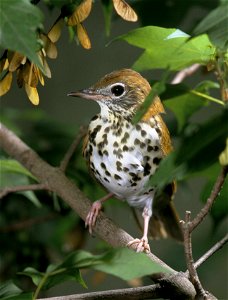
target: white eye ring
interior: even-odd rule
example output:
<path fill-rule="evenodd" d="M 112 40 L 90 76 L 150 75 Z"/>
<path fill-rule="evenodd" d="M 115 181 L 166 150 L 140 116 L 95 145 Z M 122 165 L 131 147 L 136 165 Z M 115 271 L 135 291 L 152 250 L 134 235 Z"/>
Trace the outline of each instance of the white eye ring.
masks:
<path fill-rule="evenodd" d="M 125 85 L 122 83 L 116 83 L 112 85 L 111 84 L 110 88 L 112 95 L 116 97 L 121 97 L 125 92 Z"/>

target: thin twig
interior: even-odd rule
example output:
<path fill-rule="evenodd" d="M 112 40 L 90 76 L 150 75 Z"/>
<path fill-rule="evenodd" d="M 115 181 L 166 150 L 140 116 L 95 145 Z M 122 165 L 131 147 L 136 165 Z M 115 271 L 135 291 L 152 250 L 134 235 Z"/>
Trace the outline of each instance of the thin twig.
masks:
<path fill-rule="evenodd" d="M 223 238 L 219 241 L 201 257 L 194 263 L 194 268 L 196 269 L 201 265 L 208 259 L 216 252 L 224 246 L 228 241 L 228 234 L 226 234 L 224 238 Z"/>
<path fill-rule="evenodd" d="M 16 192 L 29 191 L 45 190 L 49 189 L 48 188 L 46 184 L 27 184 L 29 185 L 24 185 L 9 187 L 7 187 L 0 189 L 0 199 L 6 196 L 7 194 Z"/>
<path fill-rule="evenodd" d="M 182 231 L 183 229 L 184 242 L 184 246 L 186 262 L 189 273 L 190 280 L 194 286 L 197 292 L 197 294 L 203 297 L 203 299 L 207 299 L 206 297 L 207 295 L 202 286 L 200 281 L 195 266 L 194 268 L 194 263 L 192 251 L 191 231 L 190 231 L 189 227 L 191 223 L 191 212 L 186 210 L 185 221 L 181 221 Z"/>
<path fill-rule="evenodd" d="M 192 220 L 190 226 L 189 224 L 189 229 L 191 233 L 203 220 L 210 210 L 214 202 L 221 190 L 225 180 L 228 170 L 228 166 L 224 166 L 221 171 L 221 172 L 217 178 L 217 179 L 212 190 L 210 195 L 205 205 L 200 211 L 194 219 Z"/>
<path fill-rule="evenodd" d="M 60 169 L 64 172 L 65 172 L 70 160 L 79 144 L 84 136 L 85 136 L 86 132 L 86 127 L 82 126 L 81 126 L 77 135 L 75 139 L 70 146 L 67 151 L 65 155 L 60 164 Z"/>
<path fill-rule="evenodd" d="M 182 70 L 177 73 L 171 82 L 173 84 L 178 84 L 182 82 L 186 77 L 190 76 L 198 70 L 200 66 L 200 64 L 193 64 L 193 65 Z"/>

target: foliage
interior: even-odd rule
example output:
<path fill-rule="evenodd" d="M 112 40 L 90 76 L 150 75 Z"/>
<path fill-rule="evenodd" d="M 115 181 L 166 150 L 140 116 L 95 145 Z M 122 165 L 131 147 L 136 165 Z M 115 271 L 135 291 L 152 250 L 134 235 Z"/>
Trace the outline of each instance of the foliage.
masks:
<path fill-rule="evenodd" d="M 170 124 L 171 132 L 176 141 L 175 151 L 162 161 L 158 170 L 148 183 L 161 188 L 173 180 L 184 182 L 191 178 L 205 178 L 205 185 L 201 192 L 201 201 L 205 201 L 209 195 L 221 165 L 227 165 L 227 142 L 228 130 L 227 125 L 228 113 L 227 106 L 228 48 L 227 19 L 226 11 L 228 2 L 224 1 L 201 21 L 192 32 L 186 33 L 179 29 L 175 20 L 175 28 L 168 28 L 167 21 L 148 24 L 148 16 L 146 10 L 144 18 L 140 13 L 144 5 L 152 5 L 144 1 L 133 2 L 135 11 L 123 0 L 102 0 L 106 34 L 110 33 L 113 8 L 125 20 L 136 21 L 137 17 L 136 12 L 139 10 L 140 22 L 149 26 L 139 28 L 117 37 L 115 41 L 123 41 L 144 50 L 132 67 L 139 71 L 155 69 L 162 70 L 161 80 L 152 83 L 153 89 L 135 117 L 135 123 L 140 120 L 151 104 L 155 95 L 160 95 L 166 108 L 173 113 Z M 44 191 L 23 191 L 12 194 L 8 194 L 1 203 L 1 212 L 0 227 L 1 241 L 0 259 L 4 258 L 0 277 L 4 280 L 15 277 L 15 273 L 20 272 L 17 278 L 19 285 L 33 287 L 34 293 L 28 292 L 32 288 L 20 290 L 14 282 L 8 281 L 1 285 L 0 292 L 1 299 L 35 299 L 41 291 L 68 280 L 74 280 L 86 288 L 81 270 L 88 268 L 116 276 L 124 280 L 129 280 L 156 272 L 167 272 L 157 265 L 150 263 L 145 255 L 135 254 L 127 249 L 107 250 L 107 245 L 100 245 L 104 253 L 95 255 L 88 252 L 75 250 L 84 246 L 86 234 L 83 224 L 59 198 Z M 40 1 L 20 0 L 0 0 L 0 17 L 2 21 L 0 29 L 0 45 L 4 50 L 1 59 L 0 92 L 1 96 L 10 91 L 13 73 L 17 76 L 18 87 L 24 87 L 31 102 L 36 105 L 39 103 L 38 84 L 45 85 L 43 76 L 52 77 L 46 58 L 57 59 L 57 49 L 56 44 L 61 35 L 63 26 L 67 26 L 69 33 L 86 49 L 90 49 L 92 45 L 83 23 L 90 15 L 92 8 L 92 0 L 47 0 L 43 2 L 51 9 L 55 8 L 59 11 L 59 15 L 48 32 L 43 25 L 43 14 L 40 8 L 32 4 Z M 30 146 L 51 164 L 57 165 L 60 161 L 75 135 L 74 131 L 52 120 L 38 110 L 34 113 L 8 110 L 1 112 L 1 118 L 18 132 L 21 137 L 29 142 Z M 78 148 L 67 169 L 67 174 L 87 196 L 95 199 L 104 194 L 100 187 L 93 182 L 81 157 Z M 16 161 L 8 158 L 3 152 L 1 158 L 1 188 L 35 183 L 36 179 Z M 206 74 L 216 72 L 217 78 L 212 76 L 194 85 L 184 83 L 170 84 L 170 79 L 173 74 L 195 63 L 199 64 Z M 211 211 L 214 228 L 218 228 L 227 215 L 227 181 Z M 203 111 L 216 108 L 217 112 L 202 120 L 195 121 L 195 116 Z M 19 129 L 16 125 L 23 120 L 27 121 Z M 190 2 L 186 2 L 182 8 L 187 10 Z M 30 284 L 27 277 L 31 278 L 35 287 Z M 179 6 L 183 5 L 183 1 L 176 1 Z M 37 231 L 43 232 L 42 236 L 37 236 Z M 19 267 L 15 267 L 17 261 L 21 262 Z M 7 239 L 10 232 L 12 239 Z M 18 224 L 13 223 L 18 220 Z"/>

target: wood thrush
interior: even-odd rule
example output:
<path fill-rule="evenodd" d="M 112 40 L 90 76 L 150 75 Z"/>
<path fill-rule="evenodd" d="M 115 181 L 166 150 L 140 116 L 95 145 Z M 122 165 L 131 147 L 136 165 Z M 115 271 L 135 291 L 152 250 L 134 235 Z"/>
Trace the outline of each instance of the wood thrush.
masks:
<path fill-rule="evenodd" d="M 94 100 L 100 105 L 100 113 L 93 117 L 90 123 L 87 135 L 84 142 L 83 154 L 88 163 L 90 170 L 95 177 L 106 189 L 109 193 L 106 197 L 94 202 L 86 220 L 90 233 L 95 224 L 96 218 L 101 208 L 101 204 L 112 195 L 119 199 L 126 200 L 130 206 L 134 208 L 135 214 L 139 223 L 143 228 L 143 238 L 133 240 L 130 244 L 136 244 L 137 252 L 150 251 L 148 240 L 148 235 L 153 238 L 166 237 L 171 236 L 178 240 L 182 240 L 182 234 L 179 224 L 178 218 L 172 202 L 172 198 L 175 188 L 175 184 L 173 183 L 167 186 L 162 193 L 158 194 L 156 188 L 147 185 L 149 179 L 155 172 L 162 158 L 168 154 L 172 149 L 169 132 L 160 114 L 165 112 L 159 97 L 155 98 L 149 109 L 140 122 L 133 124 L 132 119 L 140 105 L 141 105 L 149 93 L 151 88 L 147 80 L 142 77 L 139 73 L 129 69 L 124 69 L 110 73 L 105 76 L 90 88 L 70 93 L 67 95 Z"/>

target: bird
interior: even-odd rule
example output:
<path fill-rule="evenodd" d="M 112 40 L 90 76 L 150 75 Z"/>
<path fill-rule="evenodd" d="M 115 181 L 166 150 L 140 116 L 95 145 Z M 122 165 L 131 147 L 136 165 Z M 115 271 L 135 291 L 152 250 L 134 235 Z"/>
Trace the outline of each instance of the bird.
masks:
<path fill-rule="evenodd" d="M 128 247 L 134 245 L 136 252 L 150 252 L 148 237 L 156 239 L 170 237 L 182 242 L 183 237 L 179 222 L 179 217 L 173 203 L 173 198 L 176 188 L 176 182 L 168 183 L 161 192 L 155 187 L 148 184 L 150 179 L 155 173 L 162 159 L 173 150 L 169 131 L 161 115 L 166 112 L 159 97 L 155 96 L 149 108 L 140 121 L 135 124 L 132 119 L 152 89 L 149 82 L 136 71 L 127 68 L 114 71 L 104 76 L 96 83 L 88 88 L 69 93 L 68 95 L 98 102 L 101 111 L 91 119 L 83 145 L 83 155 L 87 162 L 90 171 L 93 176 L 108 192 L 106 196 L 94 202 L 86 218 L 86 224 L 91 234 L 95 225 L 97 217 L 102 207 L 102 203 L 112 196 L 116 198 L 127 202 L 132 209 L 139 225 L 143 231 L 143 237 L 134 239 L 127 244 Z"/>

